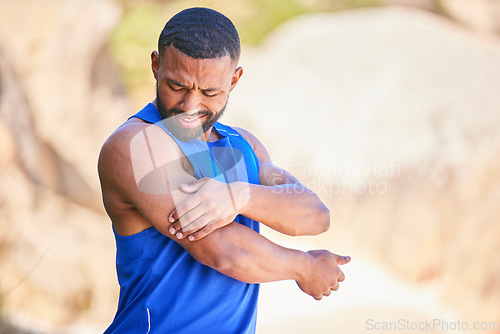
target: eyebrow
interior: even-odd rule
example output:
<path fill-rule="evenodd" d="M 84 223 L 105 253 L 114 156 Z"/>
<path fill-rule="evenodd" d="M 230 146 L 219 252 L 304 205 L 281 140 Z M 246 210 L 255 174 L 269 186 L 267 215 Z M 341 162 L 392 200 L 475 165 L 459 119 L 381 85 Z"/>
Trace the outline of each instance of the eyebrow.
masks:
<path fill-rule="evenodd" d="M 189 89 L 190 87 L 179 82 L 175 80 L 171 79 L 166 79 L 168 82 L 177 86 L 184 88 Z M 205 92 L 210 92 L 221 91 L 221 89 L 217 88 L 208 88 L 204 89 L 200 89 L 200 91 Z"/>

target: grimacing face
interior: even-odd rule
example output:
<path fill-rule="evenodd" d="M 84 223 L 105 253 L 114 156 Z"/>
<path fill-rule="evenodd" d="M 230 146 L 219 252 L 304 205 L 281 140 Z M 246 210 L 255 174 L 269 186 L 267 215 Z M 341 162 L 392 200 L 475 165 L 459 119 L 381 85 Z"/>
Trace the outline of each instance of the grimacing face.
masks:
<path fill-rule="evenodd" d="M 231 59 L 229 55 L 213 59 L 194 59 L 180 52 L 174 46 L 169 46 L 164 51 L 160 60 L 159 54 L 155 50 L 151 55 L 153 73 L 157 83 L 157 94 L 156 105 L 169 131 L 179 139 L 183 141 L 190 141 L 196 138 L 208 141 L 213 124 L 222 116 L 228 100 L 230 91 L 235 87 L 243 72 L 242 67 L 236 67 L 236 62 Z"/>

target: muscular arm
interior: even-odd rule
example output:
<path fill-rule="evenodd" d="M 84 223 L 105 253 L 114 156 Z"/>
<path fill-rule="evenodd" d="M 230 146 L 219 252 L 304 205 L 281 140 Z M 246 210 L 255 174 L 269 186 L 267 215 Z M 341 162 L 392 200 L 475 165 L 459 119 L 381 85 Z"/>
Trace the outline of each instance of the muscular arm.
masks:
<path fill-rule="evenodd" d="M 260 163 L 260 169 L 259 173 L 260 185 L 237 182 L 231 184 L 231 194 L 236 204 L 233 212 L 244 215 L 252 219 L 260 222 L 275 230 L 285 234 L 294 236 L 301 235 L 317 235 L 328 230 L 330 222 L 330 212 L 315 193 L 306 187 L 291 174 L 273 164 L 266 149 L 253 135 L 242 129 L 238 129 L 255 151 Z M 201 219 L 196 221 L 194 217 L 198 217 L 203 213 L 199 209 L 197 214 L 193 209 L 203 202 L 215 202 L 215 194 L 219 194 L 225 189 L 212 180 L 202 185 L 196 184 L 189 188 L 187 192 L 204 194 L 208 195 L 191 198 L 188 202 L 183 203 L 172 212 L 172 218 L 177 221 L 171 226 L 177 232 L 181 232 L 181 238 L 189 235 L 194 240 L 198 240 L 231 221 L 223 215 L 219 215 L 223 220 L 214 219 L 210 226 L 205 226 L 206 220 Z M 226 202 L 220 200 L 215 206 L 219 209 L 230 203 L 229 197 Z M 212 216 L 219 217 L 212 210 Z M 222 211 L 227 215 L 230 210 Z"/>
<path fill-rule="evenodd" d="M 151 132 L 145 133 L 146 125 L 134 123 L 123 127 L 108 139 L 101 152 L 98 166 L 103 192 L 103 198 L 107 211 L 111 218 L 115 229 L 119 234 L 130 235 L 152 226 L 170 238 L 174 237 L 168 231 L 170 224 L 167 219 L 168 215 L 174 208 L 176 202 L 189 195 L 177 190 L 181 183 L 188 182 L 194 178 L 183 171 L 178 150 L 172 140 L 161 130 L 150 127 Z M 303 252 L 282 247 L 273 243 L 247 227 L 236 223 L 230 224 L 195 242 L 191 242 L 187 239 L 174 239 L 198 261 L 226 275 L 244 282 L 257 283 L 288 279 L 295 279 L 302 290 L 318 299 L 338 288 L 338 281 L 343 281 L 343 275 L 336 262 L 346 263 L 347 259 L 325 251 L 320 254 Z M 165 160 L 153 159 L 153 168 L 158 171 L 153 181 L 145 182 L 155 185 L 157 191 L 150 192 L 141 191 L 141 176 L 147 175 L 151 167 L 150 151 L 155 150 L 153 146 L 161 148 Z M 142 150 L 135 145 L 135 139 L 145 135 L 149 150 Z M 162 162 L 169 162 L 167 169 Z M 164 184 L 164 192 L 159 191 Z"/>

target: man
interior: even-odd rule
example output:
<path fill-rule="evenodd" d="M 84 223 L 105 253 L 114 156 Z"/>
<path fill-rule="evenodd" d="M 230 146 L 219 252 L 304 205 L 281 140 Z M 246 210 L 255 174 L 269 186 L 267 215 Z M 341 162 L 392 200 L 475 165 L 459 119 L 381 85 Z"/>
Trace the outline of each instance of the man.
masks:
<path fill-rule="evenodd" d="M 276 245 L 259 234 L 259 222 L 285 234 L 294 235 L 316 235 L 329 228 L 329 211 L 314 193 L 305 187 L 289 173 L 273 165 L 265 147 L 248 131 L 223 125 L 217 122 L 223 113 L 230 93 L 242 76 L 243 70 L 238 65 L 240 47 L 238 34 L 230 20 L 218 12 L 204 8 L 191 8 L 178 13 L 166 25 L 159 38 L 158 51 L 151 54 L 152 69 L 157 85 L 156 99 L 118 128 L 105 143 L 100 154 L 98 166 L 105 208 L 112 221 L 117 247 L 117 269 L 120 291 L 118 311 L 107 333 L 255 333 L 259 283 L 293 278 L 304 292 L 318 299 L 338 289 L 345 276 L 337 265 L 347 263 L 351 259 L 322 250 L 303 252 Z"/>

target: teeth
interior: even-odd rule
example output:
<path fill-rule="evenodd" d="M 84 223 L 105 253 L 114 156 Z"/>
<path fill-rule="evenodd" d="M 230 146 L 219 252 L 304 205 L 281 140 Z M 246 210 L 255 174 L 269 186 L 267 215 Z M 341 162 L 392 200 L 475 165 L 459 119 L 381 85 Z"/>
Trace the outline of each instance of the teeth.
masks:
<path fill-rule="evenodd" d="M 183 121 L 187 122 L 191 122 L 196 120 L 200 118 L 202 116 L 188 117 L 180 116 Z"/>

